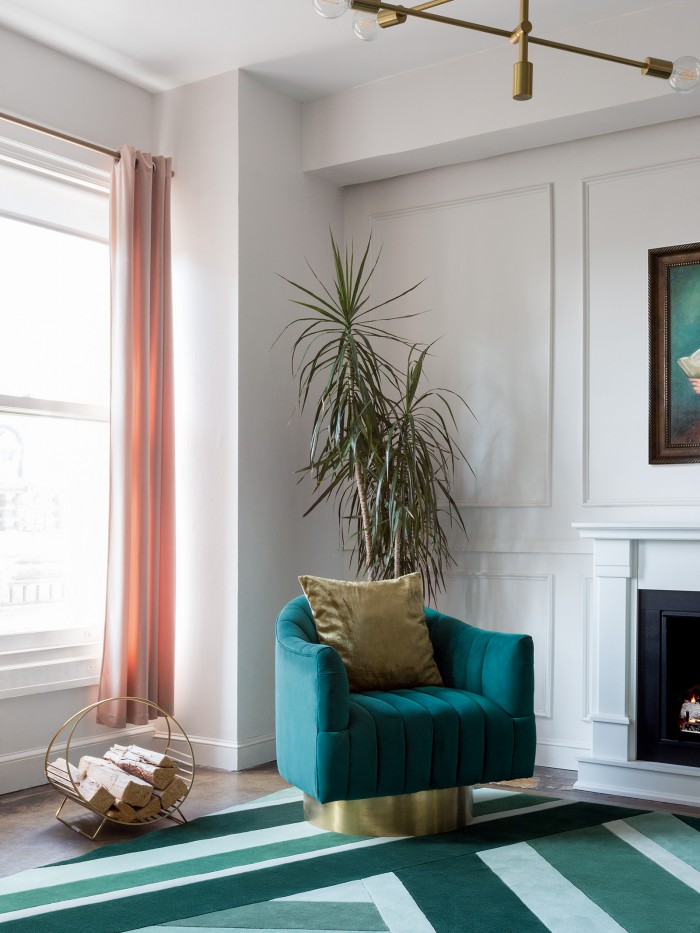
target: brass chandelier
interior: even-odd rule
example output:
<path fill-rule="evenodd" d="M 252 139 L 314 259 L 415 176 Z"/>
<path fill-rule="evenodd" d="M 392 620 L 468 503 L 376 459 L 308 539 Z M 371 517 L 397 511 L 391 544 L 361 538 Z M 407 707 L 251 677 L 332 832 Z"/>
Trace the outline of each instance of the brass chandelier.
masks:
<path fill-rule="evenodd" d="M 514 63 L 513 96 L 514 100 L 528 100 L 532 97 L 533 77 L 533 66 L 528 57 L 529 45 L 534 44 L 639 68 L 643 75 L 666 79 L 675 90 L 683 93 L 691 91 L 700 84 L 700 60 L 693 56 L 683 56 L 674 62 L 651 57 L 639 61 L 532 36 L 532 24 L 529 20 L 529 0 L 520 0 L 520 22 L 512 31 L 427 12 L 431 8 L 447 3 L 452 0 L 428 0 L 414 7 L 408 7 L 379 0 L 313 0 L 314 9 L 325 18 L 337 18 L 350 9 L 354 10 L 353 30 L 358 38 L 368 41 L 376 38 L 383 29 L 403 24 L 412 17 L 503 37 L 518 47 L 518 60 Z"/>

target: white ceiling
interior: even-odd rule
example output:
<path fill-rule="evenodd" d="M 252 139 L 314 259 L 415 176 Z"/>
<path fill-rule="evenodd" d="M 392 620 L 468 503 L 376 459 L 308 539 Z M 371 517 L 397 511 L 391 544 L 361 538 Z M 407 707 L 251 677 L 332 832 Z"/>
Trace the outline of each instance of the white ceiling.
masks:
<path fill-rule="evenodd" d="M 361 42 L 352 35 L 351 13 L 337 20 L 324 20 L 315 13 L 309 0 L 115 0 L 1 0 L 0 24 L 129 80 L 151 91 L 164 90 L 237 68 L 245 68 L 270 81 L 300 100 L 308 100 L 394 74 L 502 44 L 505 40 L 438 24 L 410 20 L 405 25 L 384 31 L 377 42 Z M 640 10 L 666 5 L 670 0 L 531 0 L 530 13 L 536 36 L 564 40 L 568 28 Z M 476 22 L 510 29 L 518 22 L 519 0 L 455 0 L 436 12 Z M 647 49 L 639 49 L 639 58 L 649 54 Z"/>

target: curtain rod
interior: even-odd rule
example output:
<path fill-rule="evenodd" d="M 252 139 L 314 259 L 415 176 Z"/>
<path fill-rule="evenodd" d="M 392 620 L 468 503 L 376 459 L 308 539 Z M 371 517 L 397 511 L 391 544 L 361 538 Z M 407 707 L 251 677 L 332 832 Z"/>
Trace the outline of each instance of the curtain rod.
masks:
<path fill-rule="evenodd" d="M 46 127 L 6 113 L 0 112 L 0 120 L 33 130 L 60 140 L 79 146 L 83 148 L 103 154 L 119 160 L 120 156 L 119 152 Z"/>

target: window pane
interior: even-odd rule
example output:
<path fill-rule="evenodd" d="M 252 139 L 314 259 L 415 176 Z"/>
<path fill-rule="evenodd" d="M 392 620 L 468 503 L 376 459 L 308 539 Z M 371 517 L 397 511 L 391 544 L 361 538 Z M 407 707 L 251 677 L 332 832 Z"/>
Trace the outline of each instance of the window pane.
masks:
<path fill-rule="evenodd" d="M 50 628 L 102 626 L 104 618 L 107 533 L 109 434 L 108 423 L 0 413 L 0 634 Z"/>
<path fill-rule="evenodd" d="M 3 270 L 0 288 L 0 394 L 107 406 L 109 402 L 109 257 L 106 244 L 0 216 L 0 253 Z"/>

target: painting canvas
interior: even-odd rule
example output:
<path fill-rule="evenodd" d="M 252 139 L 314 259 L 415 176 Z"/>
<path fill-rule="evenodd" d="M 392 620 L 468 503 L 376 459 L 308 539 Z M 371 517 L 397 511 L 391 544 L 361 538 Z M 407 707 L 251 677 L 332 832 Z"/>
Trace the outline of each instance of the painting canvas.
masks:
<path fill-rule="evenodd" d="M 650 396 L 649 460 L 651 464 L 700 462 L 700 243 L 649 250 Z"/>

